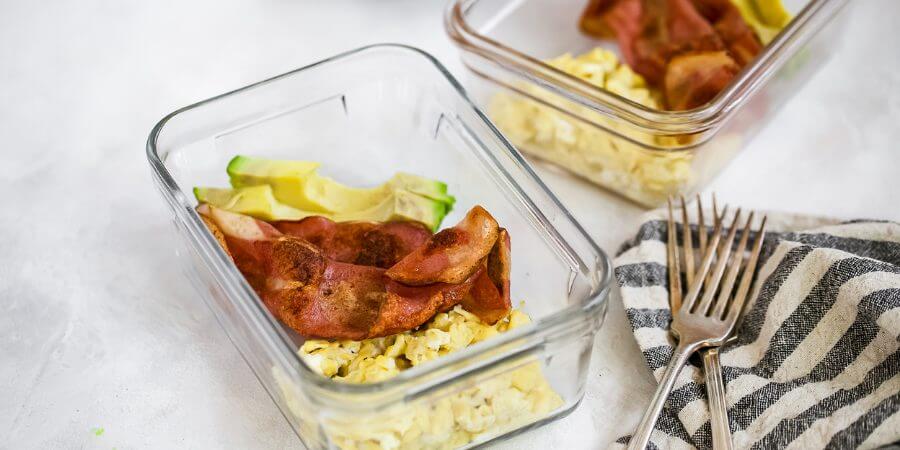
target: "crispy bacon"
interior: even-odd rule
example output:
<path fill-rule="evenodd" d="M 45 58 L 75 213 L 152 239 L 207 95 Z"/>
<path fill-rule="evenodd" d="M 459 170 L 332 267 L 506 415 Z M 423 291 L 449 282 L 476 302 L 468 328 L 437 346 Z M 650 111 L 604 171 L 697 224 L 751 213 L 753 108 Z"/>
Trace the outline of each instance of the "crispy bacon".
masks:
<path fill-rule="evenodd" d="M 669 59 L 680 53 L 698 51 L 711 51 L 723 49 L 724 45 L 712 26 L 698 13 L 689 0 L 643 0 L 641 33 L 633 42 L 631 52 L 634 56 L 632 61 L 625 60 L 634 70 L 644 76 L 649 83 L 657 85 L 663 80 Z M 623 49 L 623 54 L 629 53 Z"/>
<path fill-rule="evenodd" d="M 281 221 L 273 222 L 274 226 L 283 233 L 301 238 L 319 247 L 328 258 L 341 262 L 385 268 L 391 267 L 407 255 L 427 241 L 431 234 L 428 228 L 417 222 L 390 222 L 386 223 L 364 222 L 335 222 L 322 216 L 313 216 L 297 221 Z"/>
<path fill-rule="evenodd" d="M 502 297 L 504 297 L 508 309 L 509 309 L 510 289 L 511 258 L 511 241 L 508 230 L 501 228 L 498 239 L 493 248 L 487 260 L 487 273 L 492 282 L 497 286 Z"/>
<path fill-rule="evenodd" d="M 692 53 L 677 56 L 670 61 L 664 84 L 664 89 L 668 104 L 673 110 L 689 110 L 703 105 L 711 100 L 726 87 L 738 72 L 740 68 L 725 51 Z"/>
<path fill-rule="evenodd" d="M 462 221 L 454 227 L 443 230 L 431 237 L 428 241 L 387 270 L 386 276 L 396 281 L 409 285 L 423 285 L 440 282 L 445 283 L 461 283 L 478 270 L 498 239 L 499 227 L 495 219 L 479 205 L 470 210 Z"/>
<path fill-rule="evenodd" d="M 463 282 L 458 284 L 439 283 L 423 286 L 409 286 L 386 278 L 386 284 L 389 295 L 380 312 L 379 320 L 373 325 L 371 333 L 376 336 L 381 336 L 393 334 L 413 329 L 430 319 L 435 313 L 447 311 L 463 301 L 468 296 L 476 278 L 484 271 L 479 271 Z"/>
<path fill-rule="evenodd" d="M 728 84 L 740 68 L 749 63 L 763 49 L 760 41 L 730 0 L 591 0 L 582 15 L 580 23 L 582 30 L 597 37 L 603 38 L 616 37 L 626 63 L 652 85 L 663 88 L 668 109 L 673 110 L 693 109 L 709 101 Z"/>
<path fill-rule="evenodd" d="M 483 322 L 494 323 L 504 317 L 509 311 L 511 307 L 511 301 L 509 289 L 510 285 L 510 242 L 509 233 L 504 229 L 500 229 L 499 237 L 486 261 L 484 272 L 479 273 L 470 292 L 461 302 L 463 308 L 479 317 Z"/>
<path fill-rule="evenodd" d="M 579 26 L 582 31 L 592 36 L 600 38 L 615 38 L 617 33 L 612 28 L 611 23 L 606 16 L 609 10 L 625 0 L 590 0 L 588 6 L 583 10 L 579 20 Z"/>
<path fill-rule="evenodd" d="M 427 321 L 437 312 L 447 310 L 460 303 L 487 323 L 495 323 L 509 311 L 509 238 L 505 230 L 499 230 L 494 219 L 480 207 L 473 208 L 462 222 L 453 229 L 453 244 L 417 225 L 402 223 L 375 224 L 367 223 L 336 223 L 324 218 L 294 222 L 278 222 L 273 226 L 266 222 L 206 205 L 200 205 L 198 212 L 274 316 L 303 336 L 336 339 L 361 339 L 382 336 L 412 329 Z M 408 260 L 400 273 L 431 273 L 430 277 L 441 280 L 415 285 L 387 276 L 383 259 L 375 258 L 374 264 L 361 264 L 368 250 L 352 247 L 383 239 L 392 241 L 376 253 L 395 259 L 416 255 L 440 271 L 417 271 Z M 474 250 L 470 253 L 460 246 L 467 242 Z M 471 255 L 481 255 L 473 264 Z M 459 274 L 467 274 L 458 281 Z"/>
<path fill-rule="evenodd" d="M 224 235 L 221 231 L 215 224 L 212 220 L 205 215 L 201 215 L 200 217 L 213 236 L 220 245 L 229 256 L 231 256 L 231 254 L 226 243 Z"/>
<path fill-rule="evenodd" d="M 633 50 L 633 43 L 640 33 L 641 29 L 642 4 L 640 0 L 592 0 L 582 14 L 580 21 L 580 26 L 582 30 L 591 35 L 602 38 L 613 38 L 617 39 L 620 49 L 626 62 L 630 64 L 636 60 Z"/>
<path fill-rule="evenodd" d="M 303 336 L 354 339 L 368 338 L 372 324 L 378 320 L 381 305 L 386 301 L 387 295 L 383 281 L 383 269 L 342 263 L 325 258 L 317 248 L 299 238 L 285 236 L 275 240 L 271 273 L 261 297 L 269 309 L 282 321 Z"/>
<path fill-rule="evenodd" d="M 749 63 L 762 49 L 762 44 L 750 26 L 746 23 L 737 7 L 729 0 L 692 0 L 693 4 L 699 13 L 712 24 L 716 32 L 720 36 L 734 61 L 741 67 Z"/>
<path fill-rule="evenodd" d="M 271 255 L 271 247 L 270 240 L 281 235 L 279 231 L 266 222 L 243 215 L 234 213 L 202 203 L 198 208 L 198 212 L 204 220 L 207 225 L 215 224 L 215 228 L 210 228 L 214 236 L 220 234 L 225 243 L 224 247 L 254 289 L 264 285 L 268 272 L 267 265 Z"/>
<path fill-rule="evenodd" d="M 591 0 L 583 12 L 580 19 L 580 26 L 583 31 L 592 36 L 603 38 L 618 38 L 622 40 L 635 37 L 640 32 L 641 9 L 641 0 Z"/>

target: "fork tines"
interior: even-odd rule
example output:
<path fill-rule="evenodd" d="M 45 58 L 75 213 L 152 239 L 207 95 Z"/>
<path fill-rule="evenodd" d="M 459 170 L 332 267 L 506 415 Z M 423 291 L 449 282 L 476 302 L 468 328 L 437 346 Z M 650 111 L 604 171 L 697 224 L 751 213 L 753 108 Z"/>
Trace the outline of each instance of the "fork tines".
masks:
<path fill-rule="evenodd" d="M 700 259 L 694 260 L 693 239 L 687 206 L 684 196 L 680 198 L 682 214 L 682 251 L 678 252 L 677 229 L 674 219 L 673 199 L 669 197 L 667 230 L 668 234 L 667 249 L 669 264 L 670 305 L 674 313 L 683 307 L 687 311 L 724 319 L 738 315 L 742 309 L 750 288 L 764 237 L 766 220 L 763 216 L 755 238 L 749 249 L 750 255 L 744 264 L 755 214 L 751 210 L 742 228 L 736 249 L 734 245 L 742 215 L 740 208 L 735 212 L 727 232 L 723 238 L 723 223 L 728 213 L 728 205 L 724 206 L 720 215 L 715 196 L 712 197 L 713 230 L 710 236 L 704 218 L 702 199 L 696 195 L 698 228 L 697 237 Z M 683 297 L 681 273 L 684 269 L 684 283 L 687 287 L 687 294 Z M 703 289 L 703 296 L 698 299 Z M 739 274 L 741 279 L 737 284 Z"/>

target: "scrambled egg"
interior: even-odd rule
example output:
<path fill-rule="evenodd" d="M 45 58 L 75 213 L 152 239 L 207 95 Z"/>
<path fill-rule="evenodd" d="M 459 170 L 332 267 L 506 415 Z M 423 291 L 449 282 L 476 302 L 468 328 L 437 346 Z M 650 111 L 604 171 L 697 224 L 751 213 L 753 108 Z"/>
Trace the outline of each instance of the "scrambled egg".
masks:
<path fill-rule="evenodd" d="M 450 449 L 495 436 L 543 418 L 564 404 L 562 400 L 545 379 L 536 361 L 510 371 L 497 374 L 466 389 L 427 402 L 401 406 L 371 420 L 357 420 L 350 423 L 332 422 L 324 425 L 328 436 L 343 450 L 368 449 Z M 370 383 L 387 379 L 410 367 L 429 361 L 530 322 L 527 314 L 517 309 L 494 325 L 485 324 L 458 306 L 447 313 L 440 313 L 419 329 L 391 336 L 360 341 L 337 341 L 311 340 L 304 343 L 299 352 L 301 358 L 322 375 L 346 383 Z"/>
<path fill-rule="evenodd" d="M 639 202 L 654 205 L 664 201 L 669 194 L 679 192 L 692 181 L 691 165 L 692 155 L 687 152 L 671 152 L 647 150 L 637 143 L 658 146 L 676 143 L 670 138 L 658 137 L 617 122 L 597 112 L 573 103 L 532 84 L 523 84 L 516 87 L 526 94 L 555 107 L 550 107 L 518 94 L 502 93 L 496 95 L 489 106 L 489 114 L 495 123 L 514 144 L 522 150 L 571 170 L 593 182 L 621 193 Z M 645 80 L 626 65 L 620 63 L 615 54 L 603 48 L 597 48 L 575 57 L 568 53 L 546 62 L 551 66 L 634 102 L 653 109 L 662 109 L 659 94 L 647 86 Z M 589 124 L 561 111 L 566 111 L 600 125 L 600 127 Z"/>

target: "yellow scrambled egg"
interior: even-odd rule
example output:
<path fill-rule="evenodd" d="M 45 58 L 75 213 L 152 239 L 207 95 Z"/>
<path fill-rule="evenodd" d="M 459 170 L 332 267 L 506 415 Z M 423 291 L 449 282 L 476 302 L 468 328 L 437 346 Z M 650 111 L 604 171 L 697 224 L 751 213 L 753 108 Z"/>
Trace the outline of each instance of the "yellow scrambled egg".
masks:
<path fill-rule="evenodd" d="M 489 107 L 489 115 L 504 134 L 520 149 L 561 166 L 594 182 L 646 204 L 656 204 L 679 190 L 691 181 L 691 153 L 685 152 L 649 151 L 637 143 L 657 146 L 675 143 L 670 139 L 640 131 L 585 107 L 568 101 L 533 84 L 520 84 L 516 88 L 546 104 L 541 103 L 521 95 L 503 92 L 494 96 Z M 575 56 L 568 53 L 546 62 L 553 67 L 648 108 L 661 109 L 659 94 L 647 86 L 645 80 L 626 65 L 621 63 L 613 52 L 602 48 L 596 48 L 586 53 Z M 600 126 L 591 125 L 562 111 L 584 118 Z"/>
<path fill-rule="evenodd" d="M 495 436 L 543 418 L 564 404 L 562 400 L 545 379 L 536 361 L 512 370 L 497 374 L 466 389 L 424 403 L 405 405 L 373 420 L 361 420 L 350 423 L 331 423 L 325 426 L 329 437 L 342 449 L 450 449 Z M 340 341 L 308 340 L 298 353 L 309 366 L 323 375 L 338 381 L 352 383 L 369 383 L 388 379 L 403 370 L 465 348 L 476 343 L 530 322 L 529 316 L 516 308 L 505 318 L 493 325 L 484 324 L 475 316 L 458 306 L 449 312 L 437 314 L 430 322 L 415 330 L 391 336 L 360 341 Z"/>

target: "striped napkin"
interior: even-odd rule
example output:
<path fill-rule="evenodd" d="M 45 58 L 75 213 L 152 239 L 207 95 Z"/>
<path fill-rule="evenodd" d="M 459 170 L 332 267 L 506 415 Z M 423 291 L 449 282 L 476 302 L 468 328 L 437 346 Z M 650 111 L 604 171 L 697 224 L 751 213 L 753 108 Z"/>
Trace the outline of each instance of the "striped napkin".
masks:
<path fill-rule="evenodd" d="M 839 223 L 831 220 L 769 215 L 769 230 L 764 244 L 760 270 L 737 342 L 725 348 L 721 357 L 735 448 L 873 448 L 900 441 L 900 239 L 900 223 L 861 221 Z M 667 329 L 672 316 L 668 304 L 665 211 L 652 212 L 634 239 L 624 244 L 615 261 L 615 272 L 626 311 L 638 343 L 653 374 L 659 380 L 676 344 Z M 682 372 L 651 437 L 651 448 L 711 448 L 711 439 L 708 407 L 700 359 L 695 359 Z M 612 447 L 624 447 L 630 436 L 623 436 Z"/>

